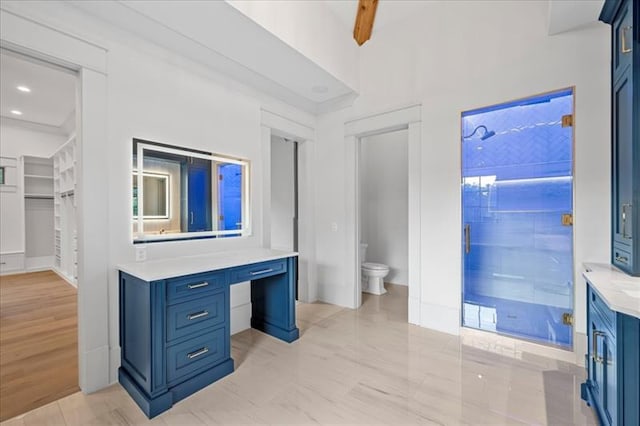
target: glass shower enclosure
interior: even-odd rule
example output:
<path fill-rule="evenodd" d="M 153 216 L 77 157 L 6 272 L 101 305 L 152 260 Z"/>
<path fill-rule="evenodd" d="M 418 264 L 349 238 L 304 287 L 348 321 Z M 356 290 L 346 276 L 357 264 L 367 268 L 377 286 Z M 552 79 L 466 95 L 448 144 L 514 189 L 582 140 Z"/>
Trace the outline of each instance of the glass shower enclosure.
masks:
<path fill-rule="evenodd" d="M 568 349 L 572 349 L 573 277 L 573 89 L 562 91 L 462 113 L 462 188 L 463 326 L 489 331 Z"/>

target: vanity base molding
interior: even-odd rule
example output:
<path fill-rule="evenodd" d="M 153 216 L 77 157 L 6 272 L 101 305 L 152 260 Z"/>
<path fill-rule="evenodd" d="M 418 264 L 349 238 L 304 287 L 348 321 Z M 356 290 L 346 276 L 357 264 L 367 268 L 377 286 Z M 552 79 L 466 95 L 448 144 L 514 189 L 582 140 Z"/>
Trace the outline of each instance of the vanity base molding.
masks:
<path fill-rule="evenodd" d="M 119 383 L 124 387 L 148 418 L 152 418 L 171 408 L 176 403 L 222 378 L 230 374 L 234 371 L 234 362 L 231 358 L 222 363 L 182 383 L 171 388 L 166 392 L 154 397 L 150 397 L 141 389 L 127 372 L 123 368 L 119 368 Z"/>

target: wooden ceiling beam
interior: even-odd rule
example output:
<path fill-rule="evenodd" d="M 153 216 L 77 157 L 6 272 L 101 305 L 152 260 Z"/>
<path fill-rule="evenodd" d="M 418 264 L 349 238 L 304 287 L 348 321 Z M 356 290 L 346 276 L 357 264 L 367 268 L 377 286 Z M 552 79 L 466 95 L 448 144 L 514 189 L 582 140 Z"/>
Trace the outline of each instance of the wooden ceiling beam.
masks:
<path fill-rule="evenodd" d="M 359 0 L 357 14 L 353 34 L 355 40 L 360 46 L 370 39 L 375 18 L 378 0 Z"/>

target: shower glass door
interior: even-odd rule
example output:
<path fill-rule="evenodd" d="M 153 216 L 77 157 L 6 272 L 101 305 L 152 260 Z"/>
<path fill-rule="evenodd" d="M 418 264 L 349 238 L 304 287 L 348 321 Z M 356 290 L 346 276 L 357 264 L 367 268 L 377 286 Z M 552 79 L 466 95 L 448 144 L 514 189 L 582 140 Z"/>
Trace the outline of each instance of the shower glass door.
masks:
<path fill-rule="evenodd" d="M 463 326 L 491 331 L 568 349 L 572 348 L 572 329 L 570 324 L 573 312 L 573 90 L 567 90 L 555 93 L 462 113 L 462 172 L 463 236 L 462 245 L 463 267 Z"/>

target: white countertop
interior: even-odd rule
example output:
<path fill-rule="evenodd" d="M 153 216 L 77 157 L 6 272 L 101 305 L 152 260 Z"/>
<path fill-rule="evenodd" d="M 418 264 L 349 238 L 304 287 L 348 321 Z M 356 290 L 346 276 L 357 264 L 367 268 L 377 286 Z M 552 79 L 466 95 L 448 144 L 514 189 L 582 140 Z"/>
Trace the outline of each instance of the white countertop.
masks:
<path fill-rule="evenodd" d="M 121 271 L 146 281 L 152 281 L 211 271 L 289 257 L 298 255 L 297 253 L 263 248 L 249 248 L 229 251 L 211 253 L 193 256 L 188 256 L 116 265 L 117 269 Z"/>
<path fill-rule="evenodd" d="M 584 263 L 585 271 L 583 275 L 609 307 L 611 310 L 623 313 L 640 319 L 640 277 L 633 277 L 624 273 L 612 266 L 607 264 L 591 263 Z"/>

